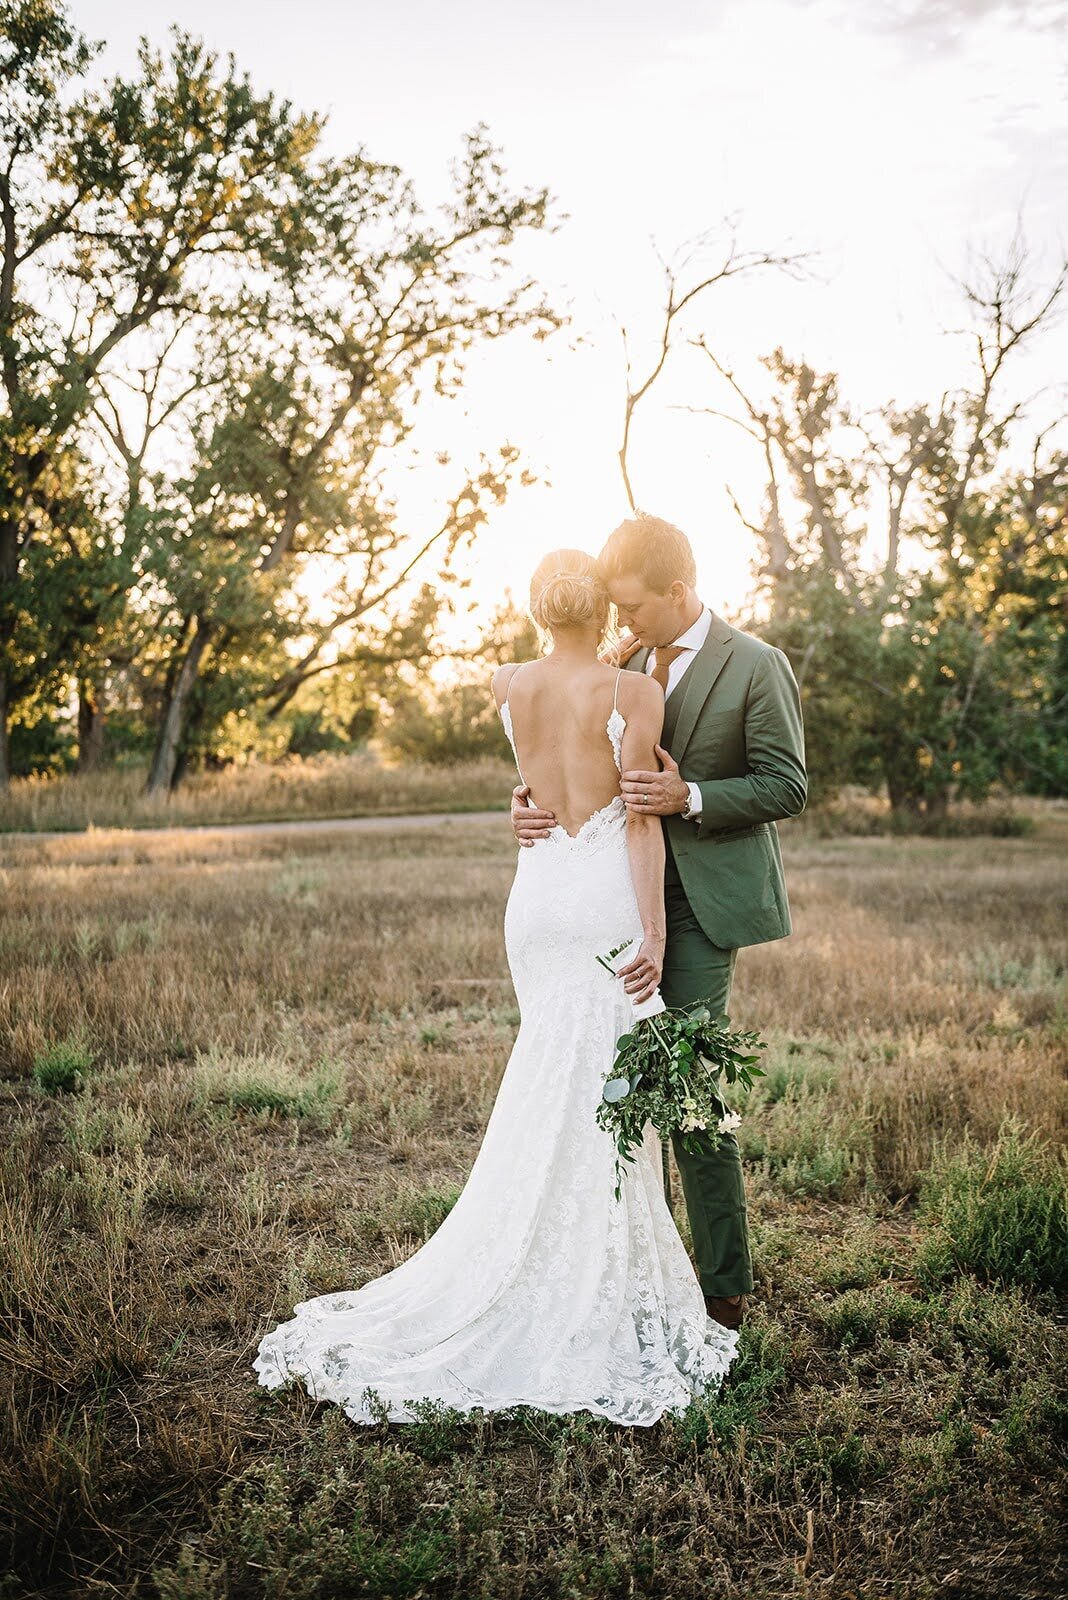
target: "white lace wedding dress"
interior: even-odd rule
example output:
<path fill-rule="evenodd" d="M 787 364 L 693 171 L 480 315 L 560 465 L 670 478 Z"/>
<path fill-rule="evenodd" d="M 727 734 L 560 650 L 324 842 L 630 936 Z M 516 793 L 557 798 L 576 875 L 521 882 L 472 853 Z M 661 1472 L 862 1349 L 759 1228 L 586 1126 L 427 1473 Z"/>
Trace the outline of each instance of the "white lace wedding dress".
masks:
<path fill-rule="evenodd" d="M 738 1335 L 707 1316 L 699 1283 L 664 1197 L 659 1139 L 651 1124 L 615 1200 L 615 1143 L 594 1119 L 616 1040 L 634 1020 L 630 999 L 595 958 L 642 932 L 626 846 L 624 801 L 618 795 L 571 836 L 559 825 L 533 848 L 521 848 L 504 918 L 506 951 L 522 1019 L 481 1144 L 463 1191 L 435 1233 L 403 1263 L 356 1290 L 330 1293 L 297 1304 L 293 1318 L 264 1335 L 252 1366 L 269 1389 L 299 1377 L 312 1397 L 337 1402 L 357 1422 L 374 1422 L 366 1391 L 373 1389 L 394 1421 L 414 1420 L 408 1401 L 431 1399 L 462 1410 L 495 1411 L 522 1404 L 555 1413 L 589 1411 L 621 1424 L 652 1425 L 668 1410 L 680 1414 L 695 1394 L 714 1394 L 736 1352 Z M 606 730 L 620 768 L 623 715 L 615 708 Z M 508 698 L 501 715 L 515 753 Z"/>

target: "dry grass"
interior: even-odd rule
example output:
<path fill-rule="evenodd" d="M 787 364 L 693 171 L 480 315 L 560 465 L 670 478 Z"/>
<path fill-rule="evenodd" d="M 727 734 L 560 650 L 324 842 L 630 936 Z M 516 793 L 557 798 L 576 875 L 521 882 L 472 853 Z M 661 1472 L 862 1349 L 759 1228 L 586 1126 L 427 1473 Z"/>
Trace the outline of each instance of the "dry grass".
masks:
<path fill-rule="evenodd" d="M 510 792 L 517 779 L 512 761 L 488 758 L 444 767 L 423 763 L 392 763 L 366 753 L 272 762 L 260 761 L 189 775 L 172 796 L 146 796 L 144 768 L 105 768 L 98 773 L 17 779 L 0 799 L 0 832 L 76 832 L 94 828 L 160 828 L 233 823 L 507 809 Z M 847 789 L 834 801 L 804 814 L 794 830 L 807 836 L 882 835 L 895 829 L 886 801 L 859 789 Z M 982 805 L 960 804 L 943 826 L 947 834 L 1016 836 L 1057 810 L 1051 803 L 1015 797 Z"/>
<path fill-rule="evenodd" d="M 0 1593 L 207 1597 L 376 1595 L 749 1597 L 1054 1596 L 1063 1586 L 1055 1552 L 1058 1307 L 1053 1293 L 965 1275 L 924 1276 L 918 1196 L 928 1169 L 969 1137 L 991 1153 L 1008 1114 L 1040 1144 L 1063 1134 L 1067 953 L 1063 823 L 1056 812 L 1030 838 L 994 840 L 817 839 L 784 829 L 796 932 L 790 940 L 741 952 L 733 1017 L 770 1037 L 770 1073 L 743 1125 L 758 1285 L 741 1359 L 720 1401 L 645 1431 L 530 1413 L 472 1422 L 435 1414 L 415 1426 L 357 1430 L 337 1409 L 258 1389 L 249 1365 L 258 1337 L 300 1298 L 368 1280 L 406 1256 L 439 1224 L 470 1169 L 517 1026 L 499 925 L 515 857 L 507 824 L 456 824 L 445 838 L 418 830 L 249 839 L 189 836 L 0 841 L 0 1042 L 5 1146 L 0 1173 L 5 1549 L 11 1575 Z"/>
<path fill-rule="evenodd" d="M 0 832 L 80 831 L 89 828 L 137 828 L 243 822 L 506 808 L 516 774 L 510 762 L 488 759 L 443 767 L 416 763 L 387 766 L 368 754 L 269 763 L 260 762 L 190 775 L 173 795 L 150 797 L 144 792 L 145 772 L 141 769 L 105 769 L 96 774 L 17 779 L 0 799 Z"/>

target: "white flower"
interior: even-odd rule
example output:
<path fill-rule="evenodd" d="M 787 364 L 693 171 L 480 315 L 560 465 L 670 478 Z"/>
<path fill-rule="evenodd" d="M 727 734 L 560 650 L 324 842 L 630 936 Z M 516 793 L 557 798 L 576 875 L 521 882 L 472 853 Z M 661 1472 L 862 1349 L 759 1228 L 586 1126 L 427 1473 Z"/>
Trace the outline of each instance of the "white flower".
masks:
<path fill-rule="evenodd" d="M 718 1131 L 722 1133 L 734 1132 L 740 1127 L 742 1119 L 739 1113 L 735 1111 L 728 1111 L 725 1115 L 720 1118 L 718 1122 Z"/>
<path fill-rule="evenodd" d="M 693 1116 L 692 1113 L 687 1113 L 680 1121 L 679 1125 L 680 1131 L 685 1132 L 689 1131 L 704 1130 L 707 1128 L 707 1123 L 703 1119 Z"/>

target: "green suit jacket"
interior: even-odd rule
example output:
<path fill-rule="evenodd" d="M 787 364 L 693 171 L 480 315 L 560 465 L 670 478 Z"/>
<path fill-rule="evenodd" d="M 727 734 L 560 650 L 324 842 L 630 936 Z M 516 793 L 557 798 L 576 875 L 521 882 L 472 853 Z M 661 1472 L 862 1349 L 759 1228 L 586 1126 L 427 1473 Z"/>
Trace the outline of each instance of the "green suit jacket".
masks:
<path fill-rule="evenodd" d="M 666 848 L 673 855 L 686 897 L 702 929 L 716 946 L 735 948 L 786 937 L 792 929 L 776 821 L 802 812 L 807 796 L 802 714 L 797 682 L 785 653 L 731 626 L 713 613 L 709 636 L 666 700 L 662 744 L 677 762 L 683 779 L 699 785 L 703 804 L 699 823 L 674 814 L 663 818 Z M 649 650 L 639 649 L 627 664 L 630 670 L 644 670 Z"/>

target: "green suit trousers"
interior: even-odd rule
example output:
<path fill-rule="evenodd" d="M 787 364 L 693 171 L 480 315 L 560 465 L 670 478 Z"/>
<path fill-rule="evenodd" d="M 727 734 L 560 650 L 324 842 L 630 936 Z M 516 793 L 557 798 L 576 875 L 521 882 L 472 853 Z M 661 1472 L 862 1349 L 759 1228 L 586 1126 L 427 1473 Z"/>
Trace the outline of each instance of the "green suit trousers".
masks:
<path fill-rule="evenodd" d="M 702 1134 L 692 1136 L 701 1142 L 696 1152 L 685 1149 L 678 1134 L 671 1137 L 689 1219 L 699 1281 L 704 1294 L 721 1297 L 752 1291 L 753 1280 L 746 1204 L 739 1147 L 733 1132 L 720 1141 Z M 676 875 L 668 870 L 665 887 L 666 949 L 660 988 L 664 1001 L 671 1008 L 708 1000 L 714 1013 L 727 1012 L 737 950 L 717 947 L 699 925 Z"/>

